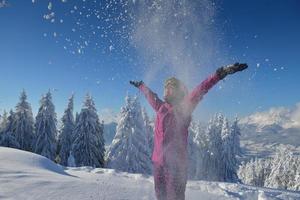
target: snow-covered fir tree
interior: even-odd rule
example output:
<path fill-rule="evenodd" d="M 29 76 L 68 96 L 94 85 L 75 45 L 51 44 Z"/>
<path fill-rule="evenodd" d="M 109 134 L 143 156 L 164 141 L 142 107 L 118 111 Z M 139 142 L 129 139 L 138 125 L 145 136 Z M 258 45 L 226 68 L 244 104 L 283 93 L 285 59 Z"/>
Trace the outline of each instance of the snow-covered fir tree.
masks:
<path fill-rule="evenodd" d="M 239 132 L 238 125 L 234 122 L 232 126 L 231 126 L 226 118 L 222 114 L 217 114 L 212 117 L 207 126 L 205 130 L 204 126 L 199 122 L 192 122 L 189 128 L 188 147 L 189 166 L 188 175 L 189 179 L 216 181 L 234 182 L 238 181 L 237 172 L 238 164 L 237 155 L 236 153 L 239 148 L 240 143 L 239 142 Z"/>
<path fill-rule="evenodd" d="M 235 152 L 238 147 L 235 147 L 235 142 L 234 133 L 236 133 L 232 131 L 226 118 L 223 119 L 222 134 L 222 139 L 223 147 L 222 158 L 224 173 L 224 181 L 229 182 L 235 182 L 238 180 L 237 173 L 238 162 L 236 156 Z"/>
<path fill-rule="evenodd" d="M 208 149 L 208 139 L 207 132 L 204 127 L 202 127 L 201 123 L 197 123 L 196 129 L 194 129 L 196 132 L 195 139 L 194 137 L 194 142 L 196 145 L 196 157 L 197 155 L 196 164 L 196 170 L 195 179 L 200 180 L 206 180 L 208 179 L 208 175 L 207 170 L 209 170 L 209 166 L 210 162 L 209 160 L 210 156 L 210 153 Z"/>
<path fill-rule="evenodd" d="M 32 151 L 33 138 L 34 134 L 34 121 L 31 106 L 27 101 L 27 96 L 24 90 L 21 93 L 19 102 L 16 106 L 15 119 L 14 128 L 13 132 L 16 139 L 20 146 L 20 149 L 30 151 Z"/>
<path fill-rule="evenodd" d="M 207 172 L 208 166 L 204 163 L 208 160 L 207 137 L 205 133 L 205 129 L 201 122 L 199 121 L 197 122 L 192 122 L 189 128 L 188 145 L 188 150 L 189 166 L 188 175 L 189 179 L 198 180 L 206 180 L 207 178 Z"/>
<path fill-rule="evenodd" d="M 242 156 L 242 151 L 240 145 L 240 141 L 241 131 L 238 124 L 239 119 L 236 117 L 231 126 L 231 132 L 233 143 L 233 151 L 234 151 L 233 153 L 237 156 Z"/>
<path fill-rule="evenodd" d="M 109 149 L 107 156 L 107 167 L 127 172 L 133 173 L 137 173 L 150 174 L 152 170 L 151 167 L 151 157 L 147 138 L 146 134 L 146 130 L 142 116 L 142 113 L 140 104 L 138 101 L 137 97 L 132 97 L 127 95 L 125 99 L 126 102 L 124 107 L 121 108 L 116 134 Z"/>
<path fill-rule="evenodd" d="M 3 125 L 1 132 L 0 130 L 0 146 L 2 146 L 14 148 L 20 148 L 20 146 L 15 137 L 13 133 L 14 129 L 14 125 L 16 120 L 15 119 L 15 113 L 11 110 L 10 109 L 10 113 L 8 117 L 6 117 L 7 115 L 6 111 L 4 114 L 5 119 L 4 117 L 5 122 L 1 125 Z"/>
<path fill-rule="evenodd" d="M 208 155 L 206 155 L 205 160 L 206 158 L 205 164 L 207 168 L 207 175 L 206 180 L 215 181 L 224 181 L 225 174 L 224 173 L 224 165 L 222 157 L 223 149 L 223 144 L 221 136 L 221 132 L 223 123 L 223 116 L 219 114 L 220 115 L 217 115 L 209 122 L 208 127 L 206 131 L 207 141 L 207 145 Z"/>
<path fill-rule="evenodd" d="M 299 158 L 296 172 L 294 183 L 295 183 L 293 187 L 292 186 L 292 190 L 300 191 L 300 160 Z"/>
<path fill-rule="evenodd" d="M 243 183 L 256 186 L 263 187 L 265 184 L 265 182 L 271 171 L 271 160 L 269 159 L 261 159 L 255 158 L 246 163 L 242 162 L 238 171 L 238 176 Z"/>
<path fill-rule="evenodd" d="M 7 118 L 6 123 L 3 128 L 4 133 L 5 132 L 8 132 L 13 134 L 15 130 L 15 124 L 16 120 L 15 113 L 12 109 L 9 112 L 9 114 Z"/>
<path fill-rule="evenodd" d="M 284 148 L 279 150 L 273 158 L 251 160 L 250 162 L 242 164 L 238 172 L 239 177 L 242 181 L 244 183 L 251 185 L 263 187 L 278 188 L 278 189 L 299 190 L 300 181 L 299 176 L 299 172 L 300 160 L 299 155 L 296 155 L 289 150 Z"/>
<path fill-rule="evenodd" d="M 220 134 L 220 135 L 222 139 L 222 130 L 224 122 L 224 118 L 225 118 L 223 114 L 219 113 L 218 113 L 214 115 L 211 120 L 212 120 L 213 125 L 216 133 Z"/>
<path fill-rule="evenodd" d="M 265 182 L 265 186 L 268 187 L 276 188 L 281 189 L 292 189 L 293 187 L 296 183 L 294 182 L 296 177 L 297 170 L 299 162 L 299 157 L 295 156 L 294 155 L 290 150 L 283 148 L 285 149 L 280 149 L 275 156 L 272 162 L 271 171 Z"/>
<path fill-rule="evenodd" d="M 104 143 L 103 128 L 104 130 L 103 124 L 100 123 L 99 120 L 93 99 L 90 95 L 86 95 L 85 101 L 77 120 L 74 131 L 74 141 L 72 147 L 72 152 L 75 160 L 76 166 L 83 166 L 104 167 L 105 141 Z"/>
<path fill-rule="evenodd" d="M 50 91 L 48 91 L 46 95 L 44 95 L 40 101 L 40 107 L 38 111 L 38 113 L 36 117 L 35 128 L 36 139 L 34 147 L 34 152 L 38 154 L 42 155 L 52 160 L 54 160 L 56 156 L 56 150 L 57 124 L 57 120 L 55 110 L 55 108 L 52 102 L 52 96 Z"/>
<path fill-rule="evenodd" d="M 147 140 L 149 147 L 149 154 L 151 155 L 153 151 L 154 145 L 153 147 L 154 143 L 154 131 L 152 125 L 151 127 L 151 123 L 148 115 L 145 108 L 143 106 L 142 111 L 142 115 L 144 123 L 146 135 Z"/>
<path fill-rule="evenodd" d="M 6 126 L 7 126 L 8 120 L 8 114 L 6 110 L 5 109 L 1 118 L 0 129 L 0 133 L 2 130 L 3 132 Z"/>
<path fill-rule="evenodd" d="M 20 148 L 20 146 L 18 142 L 16 140 L 14 136 L 11 132 L 0 132 L 0 146 L 8 147 L 13 148 Z"/>
<path fill-rule="evenodd" d="M 73 141 L 73 133 L 75 125 L 73 113 L 74 101 L 74 96 L 72 95 L 69 100 L 67 108 L 65 109 L 64 114 L 61 121 L 62 121 L 62 127 L 59 135 L 58 142 L 59 153 L 60 163 L 61 164 L 65 166 L 69 165 L 68 164 L 68 159 L 70 154 L 71 148 Z"/>
<path fill-rule="evenodd" d="M 198 161 L 200 160 L 199 157 L 199 147 L 197 143 L 195 142 L 196 134 L 198 134 L 197 125 L 197 123 L 193 122 L 192 122 L 189 128 L 188 143 L 187 150 L 188 148 L 188 178 L 191 179 L 197 179 L 198 177 L 196 176 L 197 170 L 197 169 L 199 166 L 199 165 Z"/>

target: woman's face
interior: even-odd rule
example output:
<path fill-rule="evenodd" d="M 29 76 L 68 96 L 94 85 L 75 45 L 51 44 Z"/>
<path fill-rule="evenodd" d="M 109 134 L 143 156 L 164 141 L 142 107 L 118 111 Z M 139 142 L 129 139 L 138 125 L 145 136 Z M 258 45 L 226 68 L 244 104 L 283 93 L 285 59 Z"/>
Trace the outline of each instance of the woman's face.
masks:
<path fill-rule="evenodd" d="M 166 102 L 171 103 L 171 99 L 172 99 L 174 94 L 174 90 L 172 86 L 171 88 L 170 84 L 169 86 L 166 86 L 164 90 L 164 98 Z"/>

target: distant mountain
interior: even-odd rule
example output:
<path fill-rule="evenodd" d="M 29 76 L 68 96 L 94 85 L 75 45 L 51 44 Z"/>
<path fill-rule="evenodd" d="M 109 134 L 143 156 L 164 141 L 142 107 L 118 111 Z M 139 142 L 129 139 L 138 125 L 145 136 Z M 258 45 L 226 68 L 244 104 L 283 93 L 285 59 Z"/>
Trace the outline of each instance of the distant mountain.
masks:
<path fill-rule="evenodd" d="M 272 108 L 268 111 L 255 113 L 251 115 L 241 119 L 239 123 L 241 130 L 241 145 L 250 156 L 256 156 L 261 157 L 268 156 L 274 153 L 278 148 L 282 148 L 284 146 L 290 148 L 295 152 L 299 152 L 300 148 L 300 102 L 297 105 L 291 108 L 286 108 L 282 107 L 276 108 Z"/>
<path fill-rule="evenodd" d="M 300 130 L 300 103 L 299 103 L 297 104 L 291 108 L 280 107 L 276 108 L 271 108 L 270 110 L 263 112 L 258 112 L 251 115 L 240 120 L 241 125 L 242 124 L 253 125 L 257 127 L 257 131 L 261 131 L 264 127 L 268 126 L 272 126 L 274 125 L 279 126 L 285 129 L 294 128 L 299 128 Z"/>
<path fill-rule="evenodd" d="M 258 124 L 257 126 L 252 124 L 248 125 L 249 124 L 240 124 L 242 136 L 241 137 L 242 140 L 249 140 L 260 143 L 273 144 L 273 143 L 284 144 L 289 144 L 295 146 L 300 146 L 300 129 L 298 128 L 284 128 L 277 124 L 267 125 L 260 127 Z"/>

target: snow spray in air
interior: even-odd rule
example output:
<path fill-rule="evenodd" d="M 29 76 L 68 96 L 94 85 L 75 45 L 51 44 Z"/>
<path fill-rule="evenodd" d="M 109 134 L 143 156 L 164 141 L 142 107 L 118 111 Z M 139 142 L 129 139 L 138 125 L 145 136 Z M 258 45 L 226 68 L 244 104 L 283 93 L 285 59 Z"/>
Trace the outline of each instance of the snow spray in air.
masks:
<path fill-rule="evenodd" d="M 158 74 L 165 73 L 169 76 L 175 76 L 187 84 L 191 84 L 191 77 L 197 76 L 197 81 L 199 81 L 199 73 L 204 66 L 210 66 L 213 54 L 216 49 L 216 41 L 214 38 L 214 32 L 210 29 L 213 26 L 216 7 L 212 1 L 208 0 L 197 1 L 191 0 L 163 0 L 155 0 L 151 1 L 134 1 L 135 16 L 134 29 L 131 39 L 132 43 L 142 55 L 146 62 L 146 66 L 144 81 L 147 83 L 154 81 Z"/>

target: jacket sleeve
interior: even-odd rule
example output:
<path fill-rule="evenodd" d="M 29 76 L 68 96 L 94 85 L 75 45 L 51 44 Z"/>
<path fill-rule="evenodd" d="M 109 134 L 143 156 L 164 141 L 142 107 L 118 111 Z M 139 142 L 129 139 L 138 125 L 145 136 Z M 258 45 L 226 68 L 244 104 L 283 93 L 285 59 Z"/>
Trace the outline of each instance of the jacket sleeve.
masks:
<path fill-rule="evenodd" d="M 148 101 L 154 110 L 157 112 L 162 104 L 163 104 L 163 101 L 162 100 L 158 98 L 157 94 L 152 91 L 144 84 L 143 84 L 139 86 L 139 88 L 145 96 Z"/>
<path fill-rule="evenodd" d="M 208 91 L 210 89 L 220 80 L 219 76 L 216 73 L 211 75 L 202 82 L 197 86 L 194 88 L 190 94 L 188 94 L 185 100 L 186 105 L 189 112 L 192 113 L 199 102 Z"/>

